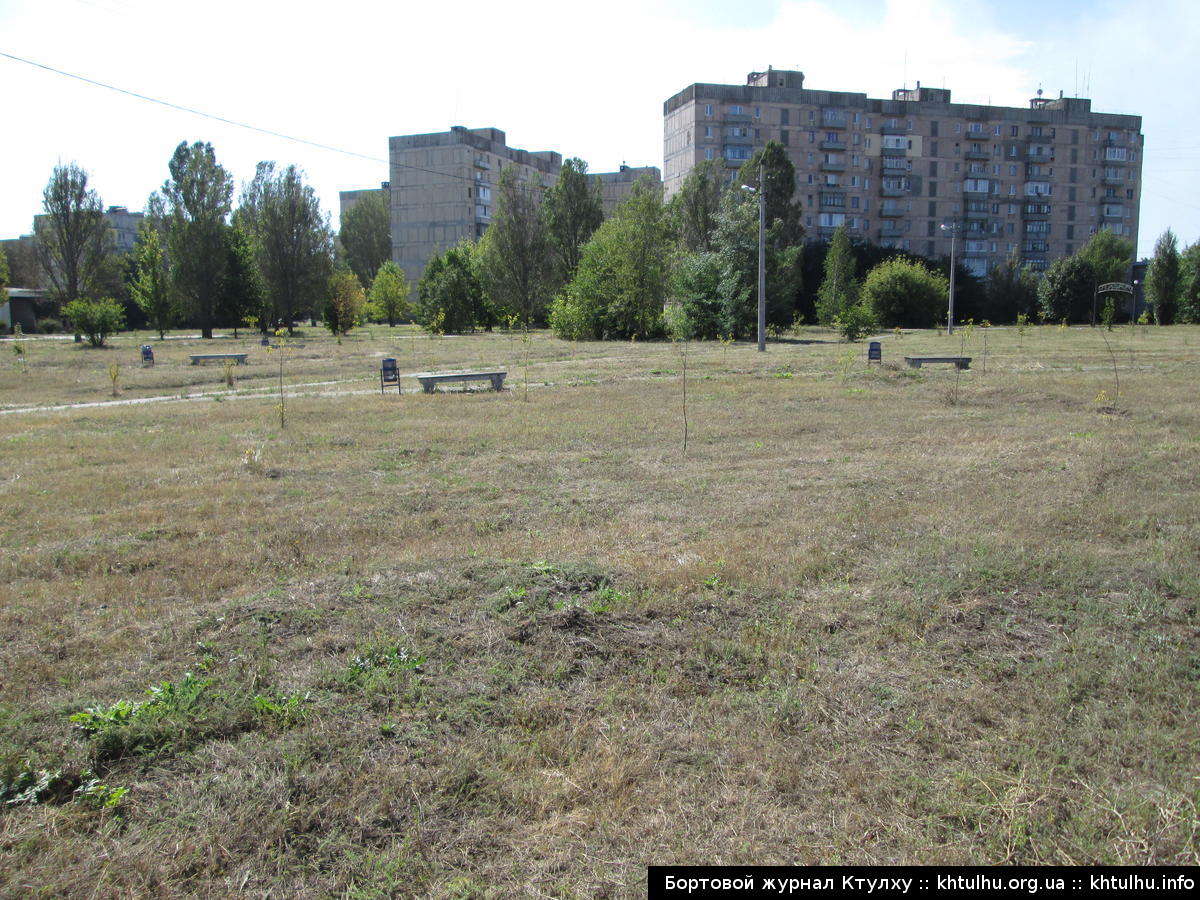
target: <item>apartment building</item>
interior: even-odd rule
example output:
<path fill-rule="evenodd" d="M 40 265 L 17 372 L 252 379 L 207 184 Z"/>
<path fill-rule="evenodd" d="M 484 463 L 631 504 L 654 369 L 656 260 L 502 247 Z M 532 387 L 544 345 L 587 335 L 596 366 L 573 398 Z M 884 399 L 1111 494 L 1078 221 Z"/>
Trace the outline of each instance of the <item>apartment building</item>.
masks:
<path fill-rule="evenodd" d="M 1055 258 L 1075 252 L 1097 231 L 1107 227 L 1137 244 L 1143 141 L 1140 116 L 1092 112 L 1089 99 L 1035 96 L 1028 108 L 952 103 L 950 89 L 921 87 L 894 91 L 889 101 L 858 93 L 805 89 L 803 72 L 770 69 L 749 74 L 746 85 L 693 84 L 664 103 L 664 171 L 667 196 L 678 190 L 687 171 L 705 159 L 723 159 L 731 174 L 771 139 L 783 143 L 796 170 L 797 191 L 809 235 L 825 240 L 842 224 L 854 237 L 932 257 L 950 255 L 952 235 L 958 238 L 957 252 L 967 270 L 981 275 L 1015 249 L 1032 268 L 1042 270 Z"/>
<path fill-rule="evenodd" d="M 495 128 L 468 129 L 457 125 L 446 132 L 398 136 L 389 138 L 391 235 L 392 257 L 414 282 L 420 278 L 428 259 L 466 239 L 479 239 L 490 223 L 500 172 L 511 166 L 517 167 L 517 178 L 546 188 L 556 180 L 562 165 L 562 155 L 554 151 L 531 152 L 507 146 L 505 132 Z"/>
<path fill-rule="evenodd" d="M 468 129 L 457 125 L 446 132 L 391 137 L 389 143 L 390 180 L 382 185 L 390 200 L 392 257 L 416 283 L 430 258 L 465 239 L 479 239 L 491 222 L 500 171 L 516 165 L 518 178 L 546 189 L 557 180 L 564 158 L 556 151 L 531 152 L 507 146 L 505 132 L 495 128 Z M 600 180 L 605 213 L 609 215 L 643 176 L 661 188 L 661 171 L 656 167 L 633 167 L 622 165 L 618 172 L 592 174 Z M 372 189 L 340 192 L 342 214 Z"/>

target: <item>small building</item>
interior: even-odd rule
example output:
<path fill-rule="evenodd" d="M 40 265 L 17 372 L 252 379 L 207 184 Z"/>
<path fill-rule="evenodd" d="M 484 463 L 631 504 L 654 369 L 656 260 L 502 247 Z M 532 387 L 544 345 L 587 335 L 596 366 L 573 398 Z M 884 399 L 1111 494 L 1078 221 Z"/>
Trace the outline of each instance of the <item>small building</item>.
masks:
<path fill-rule="evenodd" d="M 24 332 L 32 333 L 36 331 L 37 323 L 37 304 L 45 302 L 48 296 L 45 290 L 17 287 L 7 287 L 5 291 L 4 303 L 0 305 L 0 324 L 6 332 L 12 330 L 18 324 Z"/>

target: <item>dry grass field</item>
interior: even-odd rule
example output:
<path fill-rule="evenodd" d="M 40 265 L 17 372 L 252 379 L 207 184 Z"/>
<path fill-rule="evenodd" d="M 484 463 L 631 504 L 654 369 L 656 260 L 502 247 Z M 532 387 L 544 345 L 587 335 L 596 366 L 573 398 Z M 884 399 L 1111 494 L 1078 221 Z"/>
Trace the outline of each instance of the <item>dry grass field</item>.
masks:
<path fill-rule="evenodd" d="M 867 368 L 864 349 L 816 329 L 767 346 L 691 344 L 687 358 L 688 445 L 683 454 L 682 353 L 673 344 L 564 344 L 544 334 L 430 338 L 379 326 L 339 344 L 310 330 L 280 356 L 247 337 L 209 342 L 124 334 L 103 351 L 45 338 L 0 342 L 0 790 L 0 895 L 30 897 L 643 897 L 646 864 L 1200 863 L 1197 810 L 1200 793 L 1200 328 L 1041 328 L 883 335 L 884 365 Z M 402 372 L 505 365 L 507 391 L 379 392 L 380 357 L 397 356 Z M 249 351 L 231 389 L 220 366 L 188 366 L 189 352 Z M 964 352 L 972 370 L 905 368 L 904 354 Z M 156 347 L 154 368 L 136 365 L 141 342 Z M 286 428 L 277 408 L 282 357 Z"/>

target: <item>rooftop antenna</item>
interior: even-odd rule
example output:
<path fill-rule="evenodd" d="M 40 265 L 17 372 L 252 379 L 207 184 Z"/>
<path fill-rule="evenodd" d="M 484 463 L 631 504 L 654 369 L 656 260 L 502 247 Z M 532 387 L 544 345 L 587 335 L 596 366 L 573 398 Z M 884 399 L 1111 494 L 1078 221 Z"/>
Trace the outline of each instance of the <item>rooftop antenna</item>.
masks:
<path fill-rule="evenodd" d="M 907 48 L 905 48 L 904 54 L 903 71 L 902 69 L 903 81 L 903 90 L 907 90 Z"/>

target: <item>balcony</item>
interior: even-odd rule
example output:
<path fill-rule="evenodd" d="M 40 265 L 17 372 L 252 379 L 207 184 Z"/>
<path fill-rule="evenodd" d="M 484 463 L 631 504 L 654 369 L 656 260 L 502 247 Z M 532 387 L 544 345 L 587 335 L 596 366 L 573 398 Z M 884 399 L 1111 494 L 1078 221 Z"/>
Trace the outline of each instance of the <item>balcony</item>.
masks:
<path fill-rule="evenodd" d="M 474 161 L 474 166 L 480 169 L 488 170 L 491 168 L 486 158 L 482 157 L 477 157 Z"/>
<path fill-rule="evenodd" d="M 845 129 L 849 126 L 846 117 L 840 116 L 822 116 L 820 124 L 820 128 L 835 129 Z"/>
<path fill-rule="evenodd" d="M 885 207 L 887 206 L 879 208 L 878 215 L 885 218 L 902 218 L 908 214 L 908 210 L 900 207 Z"/>
<path fill-rule="evenodd" d="M 984 150 L 967 150 L 964 155 L 967 160 L 991 160 L 991 152 Z"/>
<path fill-rule="evenodd" d="M 1030 134 L 1026 139 L 1029 144 L 1053 144 L 1054 138 L 1048 135 L 1034 135 Z"/>
<path fill-rule="evenodd" d="M 990 188 L 986 186 L 980 187 L 972 187 L 964 183 L 962 193 L 967 196 L 974 197 L 985 197 L 990 195 Z"/>
<path fill-rule="evenodd" d="M 1022 209 L 1022 215 L 1025 220 L 1032 220 L 1045 219 L 1049 217 L 1051 213 L 1051 208 L 1050 204 L 1036 203 L 1025 203 Z"/>
<path fill-rule="evenodd" d="M 887 198 L 903 197 L 909 195 L 909 189 L 902 187 L 895 187 L 881 186 L 880 191 L 880 196 Z"/>
<path fill-rule="evenodd" d="M 1118 176 L 1106 176 L 1102 179 L 1102 183 L 1106 186 L 1123 186 L 1126 182 L 1125 178 Z"/>
<path fill-rule="evenodd" d="M 881 127 L 880 132 L 883 135 L 907 135 L 909 132 L 908 128 L 904 126 L 891 126 L 885 125 Z"/>
<path fill-rule="evenodd" d="M 883 157 L 902 158 L 907 155 L 907 148 L 901 147 L 885 147 L 887 146 L 881 148 L 881 154 Z"/>
<path fill-rule="evenodd" d="M 1128 159 L 1123 157 L 1119 158 L 1115 156 L 1110 157 L 1106 155 L 1103 161 L 1105 166 L 1123 166 L 1128 164 Z"/>
<path fill-rule="evenodd" d="M 819 165 L 819 170 L 825 172 L 844 172 L 846 169 L 846 164 L 843 162 L 830 162 L 822 161 Z"/>
<path fill-rule="evenodd" d="M 1111 203 L 1107 203 L 1102 207 L 1100 215 L 1101 219 L 1111 221 L 1123 220 L 1124 216 L 1124 211 L 1123 207 Z"/>
<path fill-rule="evenodd" d="M 884 223 L 880 228 L 880 238 L 897 238 L 903 236 L 905 232 L 900 222 Z"/>
<path fill-rule="evenodd" d="M 822 140 L 819 146 L 821 151 L 826 151 L 845 152 L 848 148 L 846 142 L 841 140 Z"/>
<path fill-rule="evenodd" d="M 986 205 L 982 207 L 975 209 L 968 208 L 964 214 L 965 218 L 970 219 L 987 219 L 991 214 Z"/>

